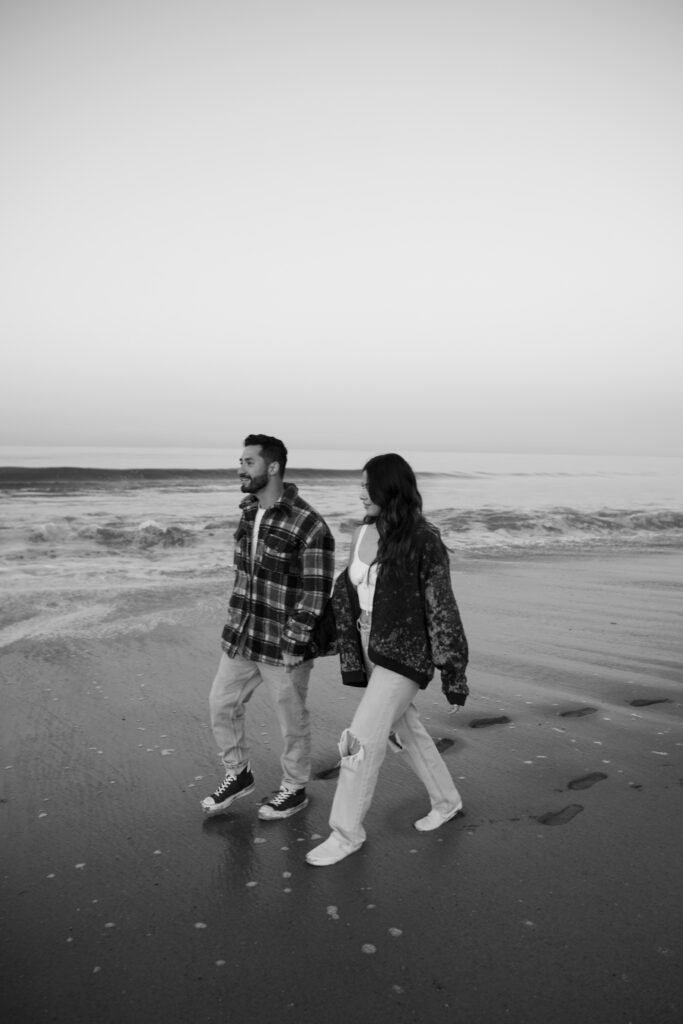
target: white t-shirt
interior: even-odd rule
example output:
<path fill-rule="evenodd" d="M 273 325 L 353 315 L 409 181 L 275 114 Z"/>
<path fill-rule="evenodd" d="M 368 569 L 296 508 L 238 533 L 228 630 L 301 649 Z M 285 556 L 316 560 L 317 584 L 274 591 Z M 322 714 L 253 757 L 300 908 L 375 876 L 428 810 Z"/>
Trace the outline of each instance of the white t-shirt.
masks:
<path fill-rule="evenodd" d="M 266 509 L 260 506 L 257 510 L 255 520 L 253 525 L 251 543 L 251 567 L 253 573 L 253 570 L 258 542 L 258 538 L 261 522 L 265 513 Z"/>

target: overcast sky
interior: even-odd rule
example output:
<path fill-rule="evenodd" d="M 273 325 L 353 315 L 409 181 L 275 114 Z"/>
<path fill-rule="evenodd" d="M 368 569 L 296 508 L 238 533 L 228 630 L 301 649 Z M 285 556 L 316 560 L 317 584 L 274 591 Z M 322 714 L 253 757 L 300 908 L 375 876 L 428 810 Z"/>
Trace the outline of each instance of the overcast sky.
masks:
<path fill-rule="evenodd" d="M 0 444 L 237 446 L 248 430 L 279 434 L 290 446 L 683 454 L 683 4 L 678 0 L 42 0 L 2 0 L 0 7 L 1 375 Z"/>

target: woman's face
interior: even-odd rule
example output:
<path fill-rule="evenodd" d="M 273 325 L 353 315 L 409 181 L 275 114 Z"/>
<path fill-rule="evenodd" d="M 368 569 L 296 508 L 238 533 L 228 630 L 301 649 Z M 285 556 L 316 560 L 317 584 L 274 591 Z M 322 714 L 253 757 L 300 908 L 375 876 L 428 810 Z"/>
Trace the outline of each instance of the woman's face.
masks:
<path fill-rule="evenodd" d="M 367 488 L 367 473 L 363 470 L 361 481 L 361 488 L 360 492 L 361 502 L 363 504 L 366 516 L 378 517 L 381 511 L 381 507 L 374 503 L 369 496 Z"/>

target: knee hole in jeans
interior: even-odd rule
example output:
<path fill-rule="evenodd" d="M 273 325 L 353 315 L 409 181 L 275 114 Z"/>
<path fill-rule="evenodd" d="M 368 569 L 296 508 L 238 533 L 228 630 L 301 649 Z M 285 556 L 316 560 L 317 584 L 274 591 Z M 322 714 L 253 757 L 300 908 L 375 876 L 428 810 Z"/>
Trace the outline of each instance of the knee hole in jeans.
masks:
<path fill-rule="evenodd" d="M 365 749 L 358 739 L 349 729 L 345 729 L 342 734 L 338 745 L 340 756 L 342 760 L 342 765 L 352 768 L 356 767 L 365 758 Z"/>

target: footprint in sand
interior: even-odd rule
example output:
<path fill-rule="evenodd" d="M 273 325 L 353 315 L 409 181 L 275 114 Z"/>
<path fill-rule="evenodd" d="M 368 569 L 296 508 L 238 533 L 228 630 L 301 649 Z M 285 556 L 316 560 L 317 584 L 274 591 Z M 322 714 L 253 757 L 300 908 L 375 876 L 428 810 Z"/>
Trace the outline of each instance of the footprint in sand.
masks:
<path fill-rule="evenodd" d="M 441 737 L 434 740 L 436 747 L 439 752 L 443 752 L 451 748 L 454 744 L 453 739 L 446 737 Z"/>
<path fill-rule="evenodd" d="M 544 825 L 553 826 L 566 824 L 570 821 L 584 809 L 582 805 L 572 804 L 556 812 L 548 812 L 535 818 L 538 822 Z"/>
<path fill-rule="evenodd" d="M 573 709 L 562 712 L 560 712 L 560 717 L 581 717 L 592 714 L 597 712 L 598 709 L 593 707 L 582 707 L 584 708 Z"/>
<path fill-rule="evenodd" d="M 571 780 L 568 784 L 568 788 L 574 790 L 579 790 L 588 789 L 598 782 L 608 778 L 607 774 L 600 772 L 594 772 Z"/>
<path fill-rule="evenodd" d="M 492 717 L 480 718 L 470 721 L 469 726 L 471 728 L 482 728 L 490 726 L 506 724 L 510 723 L 509 717 L 505 715 Z"/>
<path fill-rule="evenodd" d="M 672 701 L 668 698 L 660 698 L 656 699 L 636 699 L 629 702 L 630 706 L 639 707 L 645 707 L 656 704 L 667 703 Z"/>

